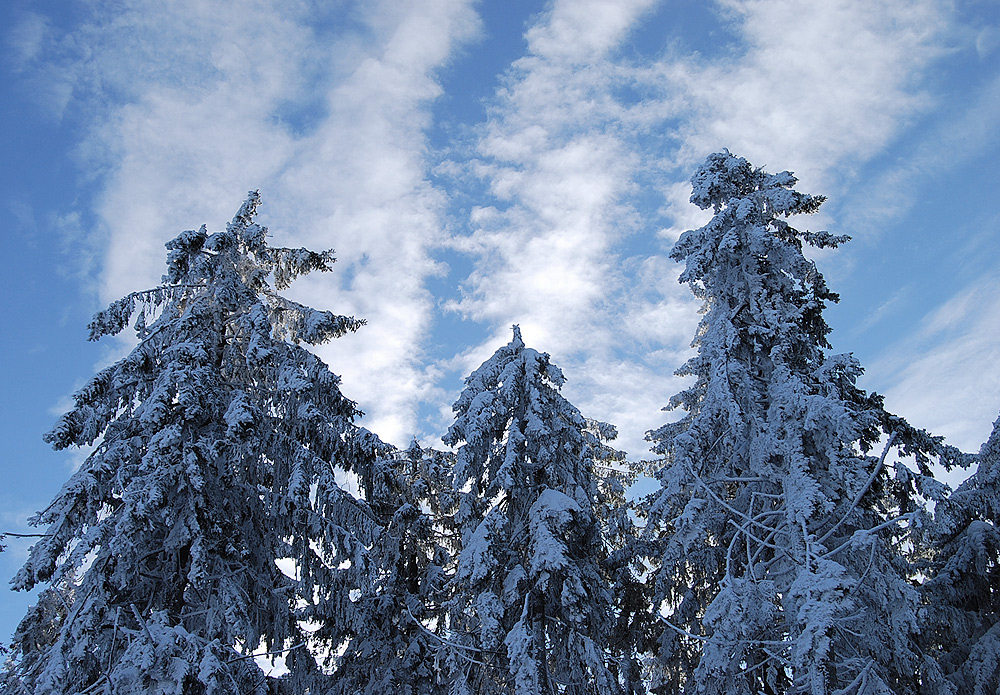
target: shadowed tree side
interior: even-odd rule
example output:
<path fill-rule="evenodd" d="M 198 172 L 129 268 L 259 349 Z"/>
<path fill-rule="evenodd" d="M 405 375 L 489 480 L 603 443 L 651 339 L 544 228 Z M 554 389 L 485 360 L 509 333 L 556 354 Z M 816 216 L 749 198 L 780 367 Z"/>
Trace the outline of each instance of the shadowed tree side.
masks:
<path fill-rule="evenodd" d="M 643 513 L 640 502 L 630 496 L 628 489 L 638 478 L 647 464 L 627 461 L 625 453 L 614 448 L 609 444 L 617 438 L 617 428 L 607 423 L 588 419 L 587 433 L 591 439 L 591 459 L 597 486 L 595 510 L 606 550 L 602 565 L 611 587 L 612 601 L 612 626 L 608 636 L 609 666 L 620 685 L 624 695 L 640 695 L 646 692 L 647 683 L 642 668 L 642 654 L 651 652 L 658 625 L 650 606 L 651 583 L 636 520 Z"/>
<path fill-rule="evenodd" d="M 1000 692 L 1000 532 L 997 527 L 1000 522 L 1000 418 L 998 418 L 988 439 L 979 452 L 976 472 L 935 508 L 936 536 L 931 559 L 927 569 L 930 578 L 923 587 L 924 599 L 921 640 L 927 649 L 936 655 L 951 688 L 948 692 L 976 695 L 984 695 Z"/>
<path fill-rule="evenodd" d="M 368 576 L 348 598 L 354 606 L 350 636 L 334 664 L 328 692 L 332 695 L 445 695 L 450 687 L 444 672 L 447 583 L 453 574 L 457 545 L 448 524 L 456 509 L 458 497 L 451 484 L 454 454 L 422 448 L 414 441 L 406 451 L 396 451 L 377 460 L 365 490 L 369 505 L 383 527 L 368 553 Z"/>

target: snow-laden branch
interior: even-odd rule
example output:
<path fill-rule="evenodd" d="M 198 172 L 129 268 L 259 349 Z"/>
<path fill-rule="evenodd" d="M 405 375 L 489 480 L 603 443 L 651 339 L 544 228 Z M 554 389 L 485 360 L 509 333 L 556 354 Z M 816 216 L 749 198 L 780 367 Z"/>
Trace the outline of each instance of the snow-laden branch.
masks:
<path fill-rule="evenodd" d="M 887 455 L 898 433 L 893 432 L 888 441 L 877 464 L 873 470 L 865 484 L 856 496 L 849 507 L 842 515 L 839 521 L 820 538 L 817 542 L 822 543 L 830 537 L 841 526 L 845 523 L 850 514 L 857 506 L 870 488 L 883 466 Z"/>
<path fill-rule="evenodd" d="M 874 534 L 882 530 L 893 526 L 905 521 L 910 521 L 916 516 L 917 512 L 910 512 L 905 514 L 900 515 L 871 528 L 860 530 L 856 532 L 842 544 L 834 549 L 817 556 L 817 559 L 823 558 L 827 558 L 840 552 L 851 545 L 860 538 Z"/>
<path fill-rule="evenodd" d="M 244 655 L 230 659 L 225 663 L 232 663 L 258 657 L 276 656 L 307 645 L 304 641 L 290 647 L 284 649 L 261 653 L 256 653 Z"/>
<path fill-rule="evenodd" d="M 694 470 L 690 463 L 685 460 L 685 466 L 694 478 L 697 483 L 703 488 L 714 501 L 728 511 L 749 523 L 766 530 L 771 530 L 771 527 L 757 521 L 753 518 L 731 506 L 714 493 L 709 486 Z"/>
<path fill-rule="evenodd" d="M 481 654 L 487 651 L 472 646 L 459 644 L 446 639 L 431 631 L 413 616 L 409 606 L 405 606 L 406 612 L 415 625 L 422 631 L 438 641 L 442 644 L 448 647 Z M 489 668 L 494 666 L 475 659 L 470 656 L 460 654 L 461 657 L 471 663 Z"/>
<path fill-rule="evenodd" d="M 683 636 L 702 642 L 708 642 L 709 638 L 704 636 L 696 635 L 670 622 L 666 617 L 659 615 L 658 619 Z"/>

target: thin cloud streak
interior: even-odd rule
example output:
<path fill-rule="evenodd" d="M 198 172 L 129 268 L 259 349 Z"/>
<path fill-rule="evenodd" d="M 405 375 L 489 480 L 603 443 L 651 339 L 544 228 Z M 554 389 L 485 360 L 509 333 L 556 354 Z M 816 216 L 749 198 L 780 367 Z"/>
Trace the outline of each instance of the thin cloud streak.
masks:
<path fill-rule="evenodd" d="M 845 226 L 862 232 L 866 243 L 878 243 L 880 229 L 895 219 L 907 214 L 918 200 L 918 187 L 928 172 L 936 172 L 940 175 L 962 168 L 967 162 L 1000 141 L 1000 76 L 984 84 L 974 92 L 974 97 L 961 104 L 951 105 L 926 138 L 916 146 L 899 157 L 898 162 L 874 181 L 869 181 L 864 190 L 853 196 L 844 218 Z"/>
<path fill-rule="evenodd" d="M 433 368 L 428 368 L 424 345 L 436 316 L 434 299 L 426 287 L 427 279 L 441 271 L 431 255 L 444 241 L 446 197 L 427 181 L 427 130 L 432 124 L 430 104 L 442 92 L 435 75 L 459 45 L 474 38 L 479 30 L 478 18 L 466 2 L 442 0 L 402 10 L 398 4 L 385 3 L 371 21 L 378 30 L 374 48 L 328 96 L 329 117 L 308 142 L 294 165 L 282 176 L 278 192 L 290 215 L 309 219 L 315 229 L 303 241 L 314 246 L 334 246 L 343 264 L 331 281 L 303 283 L 298 290 L 310 303 L 365 317 L 369 324 L 356 334 L 316 350 L 343 377 L 345 393 L 359 401 L 367 413 L 365 424 L 387 440 L 401 445 L 420 432 L 419 410 L 433 392 Z M 305 219 L 293 225 L 305 229 Z"/>
<path fill-rule="evenodd" d="M 496 204 L 471 211 L 472 235 L 454 242 L 457 249 L 471 255 L 475 266 L 461 298 L 447 306 L 466 317 L 495 327 L 488 341 L 462 353 L 458 360 L 466 374 L 491 350 L 509 339 L 509 324 L 519 323 L 528 344 L 552 354 L 569 378 L 565 393 L 589 416 L 624 423 L 621 445 L 633 451 L 644 449 L 643 432 L 657 423 L 629 387 L 642 384 L 665 400 L 670 371 L 650 369 L 645 358 L 634 355 L 635 336 L 629 333 L 636 322 L 627 315 L 626 282 L 620 268 L 620 248 L 625 238 L 639 230 L 642 221 L 627 198 L 634 192 L 644 156 L 626 136 L 624 118 L 628 108 L 613 95 L 620 68 L 614 63 L 614 51 L 652 3 L 592 2 L 557 2 L 527 30 L 528 54 L 513 63 L 481 134 L 472 168 L 485 179 Z M 671 300 L 658 296 L 653 300 L 673 305 Z M 607 381 L 611 373 L 617 374 L 613 385 Z M 650 314 L 648 303 L 640 309 Z"/>
<path fill-rule="evenodd" d="M 1000 407 L 1000 342 L 997 338 L 997 319 L 1000 315 L 1000 285 L 995 278 L 980 278 L 950 300 L 926 316 L 914 333 L 892 343 L 871 367 L 882 379 L 894 385 L 885 391 L 887 406 L 905 414 L 915 423 L 937 433 L 948 433 L 948 442 L 970 452 L 977 452 L 987 437 Z"/>

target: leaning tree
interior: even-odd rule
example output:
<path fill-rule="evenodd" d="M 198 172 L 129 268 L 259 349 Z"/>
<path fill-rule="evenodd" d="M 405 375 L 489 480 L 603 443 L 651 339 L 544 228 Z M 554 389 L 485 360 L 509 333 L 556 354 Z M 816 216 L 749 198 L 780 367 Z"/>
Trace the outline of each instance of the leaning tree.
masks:
<path fill-rule="evenodd" d="M 690 386 L 672 398 L 668 407 L 684 410 L 683 417 L 647 435 L 664 461 L 658 475 L 662 487 L 649 499 L 647 539 L 655 549 L 656 609 L 663 628 L 658 649 L 658 692 L 755 694 L 762 693 L 912 693 L 937 676 L 934 667 L 914 643 L 919 600 L 909 559 L 925 516 L 920 495 L 940 498 L 941 488 L 929 477 L 928 456 L 947 459 L 955 452 L 885 411 L 881 398 L 855 385 L 863 369 L 851 355 L 829 355 L 824 307 L 838 300 L 802 247 L 835 247 L 848 237 L 796 230 L 786 218 L 815 212 L 825 198 L 796 192 L 790 172 L 770 174 L 727 152 L 711 155 L 693 176 L 692 203 L 715 212 L 706 226 L 682 234 L 670 256 L 686 266 L 680 277 L 704 303 L 704 315 L 693 343 L 698 352 L 677 373 L 691 379 Z M 888 458 L 893 451 L 914 456 L 918 472 Z M 871 453 L 886 438 L 881 456 Z"/>
<path fill-rule="evenodd" d="M 168 243 L 167 272 L 160 286 L 128 295 L 96 315 L 89 327 L 91 340 L 118 333 L 132 322 L 139 342 L 127 357 L 98 373 L 75 395 L 73 407 L 44 438 L 56 448 L 92 446 L 93 450 L 50 505 L 32 520 L 48 530 L 12 583 L 17 590 L 50 584 L 15 634 L 16 658 L 9 676 L 34 693 L 255 693 L 304 692 L 322 674 L 311 646 L 337 644 L 353 604 L 342 597 L 356 580 L 377 527 L 369 508 L 337 485 L 346 471 L 362 476 L 385 445 L 353 423 L 360 411 L 340 392 L 338 377 L 299 343 L 317 344 L 358 329 L 364 321 L 302 306 L 276 293 L 302 273 L 331 270 L 333 253 L 274 247 L 267 243 L 267 230 L 254 221 L 260 195 L 253 191 L 224 232 L 186 231 Z M 253 655 L 283 656 L 288 675 L 271 679 L 257 664 Z"/>

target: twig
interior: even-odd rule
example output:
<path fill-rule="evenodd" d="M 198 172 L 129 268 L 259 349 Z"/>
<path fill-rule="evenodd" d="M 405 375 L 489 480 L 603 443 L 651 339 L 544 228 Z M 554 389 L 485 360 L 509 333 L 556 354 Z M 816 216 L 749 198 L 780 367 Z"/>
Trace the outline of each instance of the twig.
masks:
<path fill-rule="evenodd" d="M 109 651 L 107 671 L 109 674 L 112 669 L 113 659 L 113 655 L 116 641 L 121 609 L 120 604 L 117 608 L 112 638 Z"/>
<path fill-rule="evenodd" d="M 869 535 L 873 535 L 879 531 L 897 524 L 903 520 L 911 521 L 916 512 L 911 512 L 896 517 L 869 529 L 860 529 L 843 543 L 834 549 L 817 556 L 817 558 L 825 558 L 838 553 L 854 543 L 858 534 Z"/>
<path fill-rule="evenodd" d="M 883 466 L 886 457 L 898 433 L 894 432 L 890 437 L 878 462 L 862 489 L 855 498 L 850 506 L 843 514 L 838 522 L 820 538 L 817 542 L 822 543 L 830 537 L 847 519 L 851 512 L 855 509 L 874 481 Z"/>
<path fill-rule="evenodd" d="M 771 530 L 771 528 L 759 522 L 728 504 L 712 491 L 708 485 L 694 470 L 690 463 L 685 460 L 685 465 L 698 484 L 702 486 L 712 499 L 726 510 L 752 524 L 766 530 Z"/>
<path fill-rule="evenodd" d="M 303 642 L 284 649 L 268 652 L 257 654 L 250 654 L 244 655 L 228 660 L 227 664 L 236 662 L 252 658 L 271 656 L 280 654 L 305 646 L 307 642 Z"/>
<path fill-rule="evenodd" d="M 84 690 L 80 691 L 80 695 L 86 695 L 89 693 L 94 691 L 97 687 L 101 685 L 103 681 L 108 680 L 110 684 L 110 681 L 105 673 L 96 681 L 92 685 L 88 687 Z"/>
<path fill-rule="evenodd" d="M 145 621 L 144 621 L 134 603 L 131 603 L 131 609 L 133 614 L 145 633 L 151 644 L 155 646 L 155 641 L 152 636 Z"/>
<path fill-rule="evenodd" d="M 671 628 L 680 634 L 689 638 L 704 642 L 709 641 L 709 638 L 691 633 L 686 630 L 671 623 L 666 617 L 659 615 L 658 618 Z"/>
<path fill-rule="evenodd" d="M 409 606 L 405 606 L 406 612 L 415 625 L 430 636 L 447 646 L 479 653 L 483 653 L 483 650 L 475 647 L 460 644 L 452 642 L 431 631 L 413 616 Z M 482 665 L 486 665 L 479 662 L 473 662 Z"/>

